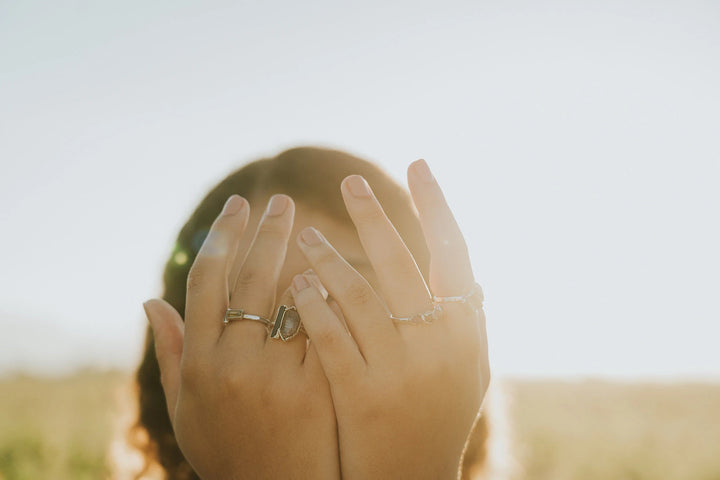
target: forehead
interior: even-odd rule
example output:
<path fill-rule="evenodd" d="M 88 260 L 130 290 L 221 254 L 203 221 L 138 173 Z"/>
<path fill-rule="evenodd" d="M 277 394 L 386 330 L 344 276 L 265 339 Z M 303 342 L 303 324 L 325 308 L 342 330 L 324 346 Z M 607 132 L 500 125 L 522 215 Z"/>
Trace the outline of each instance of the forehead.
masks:
<path fill-rule="evenodd" d="M 294 275 L 308 269 L 310 265 L 301 251 L 297 244 L 296 239 L 300 231 L 309 226 L 313 226 L 321 232 L 346 261 L 358 270 L 369 281 L 373 283 L 373 275 L 367 258 L 360 242 L 353 224 L 342 222 L 331 217 L 316 208 L 310 207 L 302 203 L 296 202 L 293 228 L 289 239 L 286 257 L 278 283 L 278 292 L 284 291 L 289 285 Z M 250 201 L 251 212 L 246 230 L 238 247 L 238 251 L 232 273 L 237 276 L 243 260 L 251 245 L 260 220 L 267 204 L 268 199 Z"/>

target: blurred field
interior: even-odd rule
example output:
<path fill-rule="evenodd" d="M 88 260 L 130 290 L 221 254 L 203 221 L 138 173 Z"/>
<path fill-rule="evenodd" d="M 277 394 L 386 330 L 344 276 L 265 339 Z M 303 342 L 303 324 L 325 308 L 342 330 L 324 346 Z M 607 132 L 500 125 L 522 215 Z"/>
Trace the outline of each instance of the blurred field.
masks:
<path fill-rule="evenodd" d="M 509 405 L 509 416 L 514 428 L 514 455 L 524 469 L 524 474 L 517 477 L 538 480 L 600 479 L 629 480 L 720 480 L 720 384 L 647 384 L 592 382 L 516 382 L 505 382 Z"/>
<path fill-rule="evenodd" d="M 600 479 L 635 480 L 720 480 L 720 384 L 633 384 L 629 383 L 533 381 L 504 381 L 508 412 L 514 440 L 510 451 L 521 469 L 514 478 L 538 480 Z M 106 452 L 117 419 L 121 388 L 127 384 L 128 375 L 124 373 L 99 373 L 85 372 L 61 379 L 7 378 L 0 380 L 0 480 L 72 479 L 101 479 L 109 476 Z"/>
<path fill-rule="evenodd" d="M 0 381 L 0 480 L 74 479 L 81 480 L 106 478 L 109 473 L 105 458 L 105 449 L 110 439 L 116 415 L 116 389 L 127 378 L 127 374 L 117 373 L 93 373 L 87 372 L 60 379 L 39 379 L 27 377 L 6 378 Z"/>

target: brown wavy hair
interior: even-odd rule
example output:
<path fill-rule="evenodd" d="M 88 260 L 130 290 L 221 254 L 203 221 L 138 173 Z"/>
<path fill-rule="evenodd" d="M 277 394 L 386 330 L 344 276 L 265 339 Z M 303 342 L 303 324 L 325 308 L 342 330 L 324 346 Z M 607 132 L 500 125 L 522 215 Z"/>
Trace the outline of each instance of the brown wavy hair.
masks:
<path fill-rule="evenodd" d="M 428 281 L 430 259 L 416 211 L 408 192 L 377 165 L 342 151 L 312 147 L 299 147 L 287 150 L 274 157 L 251 162 L 232 172 L 205 196 L 180 231 L 174 249 L 166 263 L 163 276 L 164 289 L 162 297 L 184 317 L 187 275 L 208 229 L 230 195 L 239 194 L 253 204 L 278 193 L 285 193 L 307 208 L 318 210 L 352 228 L 353 224 L 345 208 L 339 186 L 342 180 L 349 175 L 358 174 L 366 178 L 390 219 L 412 253 L 424 278 Z M 169 480 L 183 480 L 198 479 L 178 447 L 168 414 L 154 347 L 152 330 L 148 326 L 143 356 L 135 376 L 138 405 L 138 417 L 130 436 L 135 447 L 141 451 L 145 462 L 144 470 L 138 474 L 138 479 L 152 468 L 159 465 Z M 466 452 L 463 468 L 463 479 L 482 474 L 487 459 L 488 433 L 488 416 L 482 415 L 476 425 Z"/>

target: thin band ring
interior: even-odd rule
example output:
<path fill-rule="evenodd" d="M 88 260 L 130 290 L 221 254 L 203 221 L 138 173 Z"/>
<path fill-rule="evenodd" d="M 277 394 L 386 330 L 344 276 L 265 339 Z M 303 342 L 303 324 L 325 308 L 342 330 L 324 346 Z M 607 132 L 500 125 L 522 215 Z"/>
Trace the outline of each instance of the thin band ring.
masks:
<path fill-rule="evenodd" d="M 433 322 L 439 318 L 443 312 L 442 306 L 438 304 L 435 304 L 432 309 L 426 311 L 422 313 L 413 315 L 409 317 L 398 317 L 390 313 L 390 318 L 395 322 L 399 323 L 412 324 L 429 324 Z"/>
<path fill-rule="evenodd" d="M 263 324 L 268 332 L 273 326 L 273 322 L 266 318 L 261 316 L 252 314 L 248 314 L 242 309 L 237 309 L 227 308 L 223 322 L 224 325 L 227 325 L 236 320 L 250 320 L 257 321 Z"/>
<path fill-rule="evenodd" d="M 473 312 L 477 314 L 483 307 L 484 295 L 481 287 L 479 283 L 475 282 L 472 288 L 465 294 L 458 296 L 433 296 L 433 301 L 436 303 L 447 303 L 456 302 L 467 306 L 471 308 Z"/>
<path fill-rule="evenodd" d="M 484 297 L 481 286 L 476 282 L 470 290 L 470 291 L 462 295 L 454 296 L 432 296 L 433 308 L 422 313 L 413 315 L 409 317 L 398 317 L 390 314 L 390 318 L 397 323 L 414 324 L 429 324 L 438 319 L 443 313 L 443 309 L 442 304 L 454 302 L 467 305 L 475 312 L 482 308 Z"/>

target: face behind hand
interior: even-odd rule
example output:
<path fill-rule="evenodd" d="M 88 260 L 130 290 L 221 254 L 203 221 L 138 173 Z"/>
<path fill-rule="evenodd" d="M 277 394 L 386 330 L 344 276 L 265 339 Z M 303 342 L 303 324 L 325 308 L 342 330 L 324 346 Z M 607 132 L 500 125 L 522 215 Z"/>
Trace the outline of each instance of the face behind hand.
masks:
<path fill-rule="evenodd" d="M 288 242 L 286 258 L 281 271 L 276 291 L 276 302 L 289 286 L 295 274 L 301 273 L 311 267 L 296 243 L 297 234 L 306 227 L 312 226 L 319 230 L 348 262 L 377 290 L 376 276 L 361 244 L 354 226 L 350 224 L 340 222 L 317 210 L 296 201 L 293 229 Z M 233 268 L 231 277 L 235 279 L 256 232 L 260 220 L 267 204 L 267 199 L 251 202 L 251 213 L 245 233 L 238 247 L 238 251 Z M 267 314 L 271 312 L 257 312 L 261 314 Z"/>

